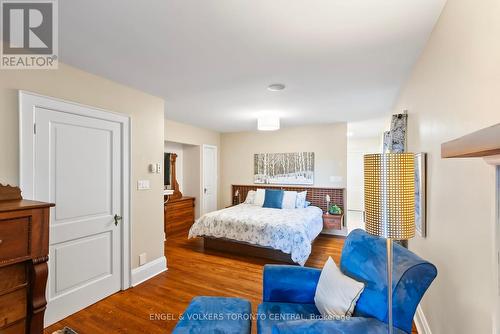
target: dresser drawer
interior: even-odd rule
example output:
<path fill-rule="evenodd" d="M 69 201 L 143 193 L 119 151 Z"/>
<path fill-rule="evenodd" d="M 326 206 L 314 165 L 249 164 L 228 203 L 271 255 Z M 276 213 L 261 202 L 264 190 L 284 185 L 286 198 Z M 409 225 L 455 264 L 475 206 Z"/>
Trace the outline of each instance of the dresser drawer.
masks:
<path fill-rule="evenodd" d="M 167 204 L 165 212 L 165 217 L 168 222 L 184 220 L 190 220 L 194 221 L 194 204 L 192 200 L 187 200 L 185 201 L 177 201 Z"/>
<path fill-rule="evenodd" d="M 0 221 L 0 260 L 14 259 L 27 256 L 30 254 L 29 249 L 29 227 L 30 221 L 28 217 L 27 217 L 13 219 L 3 220 Z"/>
<path fill-rule="evenodd" d="M 22 334 L 26 332 L 26 321 L 27 320 L 23 319 L 22 320 L 10 325 L 9 326 L 4 328 L 0 328 L 0 334 Z"/>
<path fill-rule="evenodd" d="M 26 317 L 27 309 L 27 295 L 26 288 L 21 288 L 10 293 L 6 294 L 0 296 L 0 328 L 6 327 Z"/>
<path fill-rule="evenodd" d="M 4 294 L 4 293 L 22 285 L 26 284 L 26 268 L 24 263 L 20 263 L 12 265 L 6 267 L 0 268 L 0 295 Z"/>
<path fill-rule="evenodd" d="M 180 217 L 187 218 L 193 217 L 194 220 L 194 210 L 193 208 L 187 209 L 178 209 L 176 208 L 170 212 L 167 212 L 166 215 L 167 220 L 174 219 L 180 219 Z"/>
<path fill-rule="evenodd" d="M 194 204 L 193 200 L 183 200 L 179 201 L 176 201 L 168 203 L 168 201 L 166 206 L 167 212 L 170 210 L 181 210 L 192 209 L 194 208 Z"/>

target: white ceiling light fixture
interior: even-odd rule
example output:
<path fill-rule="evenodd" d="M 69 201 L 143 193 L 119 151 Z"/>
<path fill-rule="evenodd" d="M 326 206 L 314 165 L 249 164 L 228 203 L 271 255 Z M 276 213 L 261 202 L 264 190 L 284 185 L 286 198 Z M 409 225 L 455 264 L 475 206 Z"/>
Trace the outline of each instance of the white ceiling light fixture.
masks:
<path fill-rule="evenodd" d="M 279 117 L 275 116 L 261 116 L 263 117 L 258 117 L 257 127 L 259 131 L 272 131 L 279 130 L 280 128 L 280 121 Z"/>
<path fill-rule="evenodd" d="M 275 84 L 270 84 L 267 89 L 270 91 L 280 91 L 284 90 L 286 86 L 284 84 L 280 83 L 273 83 Z"/>

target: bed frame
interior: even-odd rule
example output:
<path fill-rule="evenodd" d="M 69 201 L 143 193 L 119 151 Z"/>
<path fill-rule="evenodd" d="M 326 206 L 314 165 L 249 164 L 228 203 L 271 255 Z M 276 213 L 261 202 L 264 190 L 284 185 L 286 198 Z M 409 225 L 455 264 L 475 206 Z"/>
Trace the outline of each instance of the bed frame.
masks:
<path fill-rule="evenodd" d="M 278 189 L 290 191 L 303 191 L 307 190 L 307 195 L 306 200 L 312 203 L 310 205 L 317 206 L 326 212 L 326 203 L 325 198 L 328 194 L 331 199 L 331 204 L 337 204 L 344 212 L 345 204 L 345 188 L 339 188 L 310 187 L 290 186 L 253 185 L 252 185 L 232 185 L 232 202 L 235 206 L 245 201 L 248 191 L 259 189 Z M 224 238 L 204 237 L 204 249 L 211 250 L 239 255 L 264 258 L 279 262 L 295 264 L 290 255 L 269 247 L 264 247 Z"/>

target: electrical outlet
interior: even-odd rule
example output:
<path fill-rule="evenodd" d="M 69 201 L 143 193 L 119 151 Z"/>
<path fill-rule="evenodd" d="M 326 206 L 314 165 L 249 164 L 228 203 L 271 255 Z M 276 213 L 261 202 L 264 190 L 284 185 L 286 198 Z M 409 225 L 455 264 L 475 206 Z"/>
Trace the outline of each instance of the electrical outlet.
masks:
<path fill-rule="evenodd" d="M 141 253 L 139 256 L 139 266 L 141 266 L 145 264 L 146 264 L 147 260 L 147 253 Z"/>
<path fill-rule="evenodd" d="M 161 173 L 162 171 L 162 165 L 161 163 L 157 163 L 156 166 L 156 171 L 157 173 Z"/>

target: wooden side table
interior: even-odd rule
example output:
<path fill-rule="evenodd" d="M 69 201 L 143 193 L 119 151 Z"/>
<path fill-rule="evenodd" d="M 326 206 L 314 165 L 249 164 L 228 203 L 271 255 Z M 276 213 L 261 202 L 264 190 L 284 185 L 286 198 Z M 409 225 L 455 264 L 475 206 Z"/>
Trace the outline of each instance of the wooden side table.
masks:
<path fill-rule="evenodd" d="M 324 213 L 323 216 L 323 225 L 324 229 L 331 229 L 342 230 L 343 226 L 343 214 L 330 214 Z"/>

